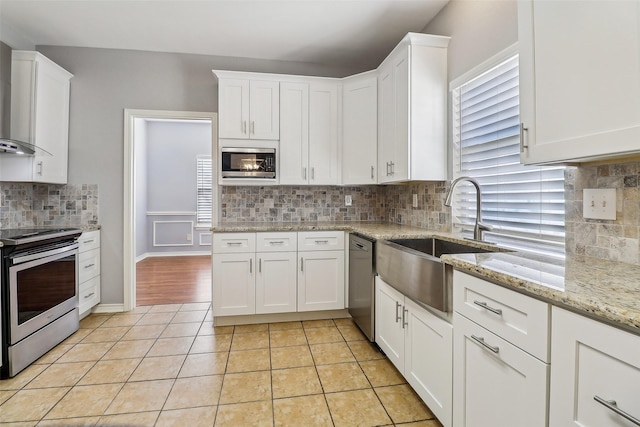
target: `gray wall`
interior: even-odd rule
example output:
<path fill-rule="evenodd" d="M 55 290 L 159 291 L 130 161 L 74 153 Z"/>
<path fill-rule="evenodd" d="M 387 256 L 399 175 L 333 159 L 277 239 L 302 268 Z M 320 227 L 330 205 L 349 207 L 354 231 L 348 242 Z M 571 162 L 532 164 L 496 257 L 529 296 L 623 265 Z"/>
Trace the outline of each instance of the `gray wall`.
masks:
<path fill-rule="evenodd" d="M 206 122 L 149 121 L 146 126 L 147 148 L 146 158 L 136 159 L 136 164 L 146 163 L 147 179 L 147 211 L 157 213 L 161 215 L 147 215 L 146 220 L 147 241 L 146 245 L 148 254 L 159 253 L 210 252 L 211 245 L 199 245 L 201 233 L 210 234 L 208 230 L 192 229 L 189 223 L 196 225 L 196 215 L 165 215 L 170 212 L 196 212 L 197 186 L 196 160 L 198 155 L 211 155 L 212 148 L 211 124 Z M 170 246 L 159 246 L 154 243 L 155 238 L 158 244 L 167 244 Z M 187 233 L 192 235 L 191 242 L 186 238 Z M 154 234 L 154 222 L 156 222 L 156 229 Z M 136 188 L 136 192 L 145 190 Z"/>
<path fill-rule="evenodd" d="M 517 0 L 451 0 L 440 12 L 421 32 L 432 34 L 451 36 L 448 53 L 448 70 L 449 82 L 518 41 L 517 6 Z"/>
<path fill-rule="evenodd" d="M 322 65 L 195 55 L 160 53 L 120 50 L 49 46 L 38 46 L 38 50 L 74 75 L 71 84 L 69 155 L 69 184 L 96 183 L 100 189 L 100 204 L 99 221 L 102 226 L 102 302 L 108 304 L 123 303 L 123 169 L 123 112 L 124 108 L 139 109 L 216 112 L 217 108 L 217 86 L 210 70 L 222 69 L 332 76 L 344 76 L 354 71 Z"/>

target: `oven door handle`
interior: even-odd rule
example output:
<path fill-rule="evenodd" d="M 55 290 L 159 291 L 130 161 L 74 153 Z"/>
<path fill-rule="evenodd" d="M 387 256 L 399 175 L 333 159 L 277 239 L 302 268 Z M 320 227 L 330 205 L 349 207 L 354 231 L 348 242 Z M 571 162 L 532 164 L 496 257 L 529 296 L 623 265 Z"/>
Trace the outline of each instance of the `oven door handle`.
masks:
<path fill-rule="evenodd" d="M 73 243 L 68 245 L 45 251 L 30 253 L 24 255 L 16 256 L 11 258 L 13 265 L 20 264 L 26 262 L 43 258 L 72 251 L 78 249 L 80 245 L 77 243 Z"/>

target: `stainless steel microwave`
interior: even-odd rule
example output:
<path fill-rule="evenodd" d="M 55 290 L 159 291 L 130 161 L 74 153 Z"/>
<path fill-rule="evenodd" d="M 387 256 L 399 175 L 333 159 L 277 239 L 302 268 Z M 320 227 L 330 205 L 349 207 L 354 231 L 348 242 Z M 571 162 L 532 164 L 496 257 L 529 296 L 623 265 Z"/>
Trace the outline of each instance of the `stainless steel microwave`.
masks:
<path fill-rule="evenodd" d="M 221 150 L 221 178 L 253 178 L 276 179 L 276 148 L 239 148 L 223 147 Z"/>

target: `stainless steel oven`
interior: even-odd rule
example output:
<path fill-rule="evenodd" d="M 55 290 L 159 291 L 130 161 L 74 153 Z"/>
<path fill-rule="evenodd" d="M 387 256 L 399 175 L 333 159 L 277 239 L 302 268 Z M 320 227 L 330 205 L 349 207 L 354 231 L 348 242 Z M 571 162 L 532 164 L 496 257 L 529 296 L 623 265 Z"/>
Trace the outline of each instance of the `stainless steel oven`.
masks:
<path fill-rule="evenodd" d="M 221 176 L 223 179 L 228 178 L 251 178 L 276 179 L 276 148 L 250 148 L 228 147 L 221 147 Z"/>
<path fill-rule="evenodd" d="M 79 325 L 78 306 L 78 272 L 79 259 L 77 238 L 82 232 L 74 230 L 43 230 L 39 236 L 32 231 L 19 235 L 17 239 L 2 239 L 4 244 L 2 251 L 2 320 L 3 328 L 2 349 L 3 357 L 2 378 L 12 377 L 78 329 Z"/>

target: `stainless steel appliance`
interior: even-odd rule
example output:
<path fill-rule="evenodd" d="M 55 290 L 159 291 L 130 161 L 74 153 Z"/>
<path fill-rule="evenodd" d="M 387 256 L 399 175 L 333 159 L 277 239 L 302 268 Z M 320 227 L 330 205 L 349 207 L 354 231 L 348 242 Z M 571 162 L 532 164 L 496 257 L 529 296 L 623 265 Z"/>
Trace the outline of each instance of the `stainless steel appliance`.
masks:
<path fill-rule="evenodd" d="M 375 339 L 375 320 L 374 316 L 375 304 L 375 292 L 374 277 L 375 273 L 374 260 L 375 240 L 351 233 L 349 236 L 349 312 L 357 325 L 372 343 Z"/>
<path fill-rule="evenodd" d="M 0 240 L 3 244 L 2 253 L 2 281 L 0 302 L 2 307 L 2 355 L 3 365 L 0 371 L 0 377 L 5 378 L 12 377 L 70 335 L 79 329 L 78 296 L 78 246 L 77 239 L 82 231 L 77 229 L 17 229 L 0 231 Z"/>
<path fill-rule="evenodd" d="M 276 179 L 276 148 L 253 148 L 223 147 L 221 150 L 221 176 L 223 179 L 228 178 L 253 178 Z"/>

